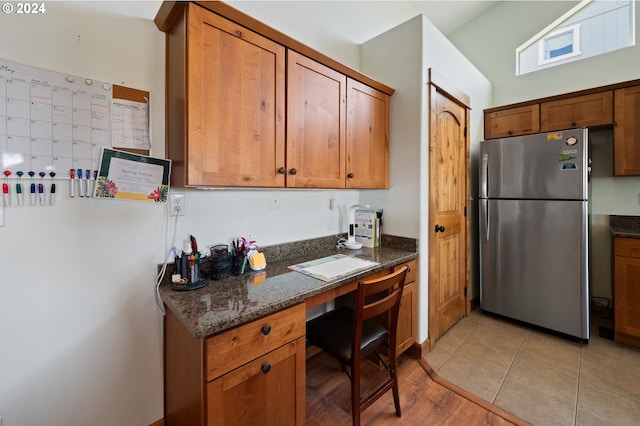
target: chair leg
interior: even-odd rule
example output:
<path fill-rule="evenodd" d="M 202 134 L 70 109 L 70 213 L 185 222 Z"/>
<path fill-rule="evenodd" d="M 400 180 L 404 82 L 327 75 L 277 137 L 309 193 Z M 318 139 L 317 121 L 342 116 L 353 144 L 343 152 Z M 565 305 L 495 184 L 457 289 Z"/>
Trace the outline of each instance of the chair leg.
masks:
<path fill-rule="evenodd" d="M 359 368 L 357 372 L 352 369 L 351 374 L 351 393 L 352 399 L 351 403 L 352 407 L 352 422 L 353 426 L 360 426 L 361 405 L 360 404 L 360 377 Z"/>
<path fill-rule="evenodd" d="M 392 350 L 391 357 L 389 361 L 391 370 L 390 373 L 392 381 L 392 390 L 395 408 L 396 414 L 397 417 L 401 417 L 401 411 L 399 395 L 399 388 L 397 374 L 397 359 L 396 355 L 395 350 Z"/>

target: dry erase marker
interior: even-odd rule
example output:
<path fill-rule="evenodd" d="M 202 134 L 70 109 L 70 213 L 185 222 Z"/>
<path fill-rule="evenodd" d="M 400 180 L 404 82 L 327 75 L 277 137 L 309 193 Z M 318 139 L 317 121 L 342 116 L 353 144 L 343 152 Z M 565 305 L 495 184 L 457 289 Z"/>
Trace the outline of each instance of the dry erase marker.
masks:
<path fill-rule="evenodd" d="M 4 206 L 6 207 L 10 207 L 11 205 L 11 197 L 9 188 L 9 184 L 6 182 L 2 183 L 3 198 Z M 11 173 L 9 170 L 5 170 L 4 173 L 5 177 L 5 181 L 7 181 L 8 177 Z"/>
<path fill-rule="evenodd" d="M 41 177 L 41 181 L 38 185 L 38 194 L 39 204 L 42 206 L 46 205 L 45 204 L 45 199 L 43 179 L 45 175 L 45 173 L 40 171 L 39 176 Z"/>
<path fill-rule="evenodd" d="M 82 199 L 84 196 L 84 188 L 82 180 L 83 174 L 83 173 L 82 169 L 77 169 L 77 177 L 79 181 L 79 195 Z"/>
<path fill-rule="evenodd" d="M 23 199 L 22 186 L 22 182 L 21 182 L 23 174 L 22 170 L 17 172 L 18 177 L 18 181 L 16 184 L 16 194 L 17 196 L 18 206 L 22 207 L 24 202 Z"/>
<path fill-rule="evenodd" d="M 49 205 L 53 206 L 55 204 L 56 192 L 56 187 L 55 180 L 54 180 L 51 185 L 50 190 L 50 201 Z M 52 179 L 54 179 L 56 174 L 55 172 L 50 172 L 50 175 Z"/>
<path fill-rule="evenodd" d="M 10 207 L 11 203 L 10 202 L 10 198 L 9 187 L 7 183 L 3 183 L 2 185 L 3 197 L 3 203 L 4 207 Z"/>
<path fill-rule="evenodd" d="M 30 191 L 30 205 L 33 206 L 35 205 L 35 201 L 36 187 L 34 181 L 33 183 L 33 178 L 36 172 L 30 171 L 28 173 L 31 178 Z"/>
<path fill-rule="evenodd" d="M 96 186 L 98 170 L 94 170 L 93 175 L 91 181 L 92 181 L 91 188 L 91 192 L 92 196 L 94 195 L 95 191 L 95 186 Z"/>
<path fill-rule="evenodd" d="M 86 174 L 85 178 L 86 182 L 86 197 L 91 197 L 90 188 L 90 170 L 88 169 L 85 170 Z"/>
<path fill-rule="evenodd" d="M 70 197 L 73 198 L 75 197 L 75 171 L 74 169 L 70 169 Z"/>

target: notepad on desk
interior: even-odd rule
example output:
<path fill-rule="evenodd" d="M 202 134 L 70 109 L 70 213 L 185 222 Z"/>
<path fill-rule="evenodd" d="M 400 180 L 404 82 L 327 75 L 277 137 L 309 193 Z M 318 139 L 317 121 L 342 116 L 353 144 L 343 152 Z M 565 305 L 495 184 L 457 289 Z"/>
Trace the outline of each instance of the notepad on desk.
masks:
<path fill-rule="evenodd" d="M 380 263 L 372 261 L 342 254 L 338 254 L 290 266 L 288 268 L 304 274 L 327 282 L 342 278 L 373 267 Z"/>

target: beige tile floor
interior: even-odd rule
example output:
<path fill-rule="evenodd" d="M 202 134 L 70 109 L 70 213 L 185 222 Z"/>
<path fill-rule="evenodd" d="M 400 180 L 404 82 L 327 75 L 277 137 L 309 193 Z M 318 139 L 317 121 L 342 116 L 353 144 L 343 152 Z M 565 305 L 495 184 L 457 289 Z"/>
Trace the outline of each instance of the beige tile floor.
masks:
<path fill-rule="evenodd" d="M 487 314 L 476 308 L 468 317 L 462 319 L 435 343 L 435 348 L 424 358 L 441 377 L 535 425 L 635 425 L 640 425 L 640 349 L 618 344 L 610 340 L 599 337 L 598 326 L 611 321 L 593 313 L 591 338 L 588 344 L 583 344 Z"/>

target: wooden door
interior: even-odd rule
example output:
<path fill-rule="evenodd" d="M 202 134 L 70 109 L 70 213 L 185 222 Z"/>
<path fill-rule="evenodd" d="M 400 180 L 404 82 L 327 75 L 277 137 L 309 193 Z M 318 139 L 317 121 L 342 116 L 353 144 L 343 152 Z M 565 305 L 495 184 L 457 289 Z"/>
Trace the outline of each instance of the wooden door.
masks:
<path fill-rule="evenodd" d="M 429 340 L 431 345 L 454 324 L 466 314 L 466 288 L 468 280 L 468 246 L 467 235 L 468 223 L 465 212 L 468 195 L 468 143 L 466 135 L 467 117 L 468 109 L 449 94 L 432 83 L 430 87 L 429 160 L 429 233 Z"/>
<path fill-rule="evenodd" d="M 389 188 L 389 96 L 371 87 L 351 79 L 347 80 L 347 102 L 348 107 L 347 126 L 347 165 L 346 169 L 347 177 L 346 188 Z"/>
<path fill-rule="evenodd" d="M 286 164 L 287 172 L 286 187 L 329 188 L 341 188 L 345 187 L 346 76 L 311 59 L 289 50 L 287 56 L 287 135 Z"/>
<path fill-rule="evenodd" d="M 284 174 L 279 173 L 279 168 L 284 167 L 285 144 L 284 134 L 285 126 L 285 47 L 189 2 L 187 61 L 188 66 L 187 91 L 187 184 L 191 186 L 254 186 L 283 187 L 285 183 Z"/>
<path fill-rule="evenodd" d="M 615 104 L 614 133 L 614 175 L 618 176 L 633 175 L 637 176 L 640 175 L 640 118 L 640 86 L 635 86 L 616 90 L 614 97 Z"/>

